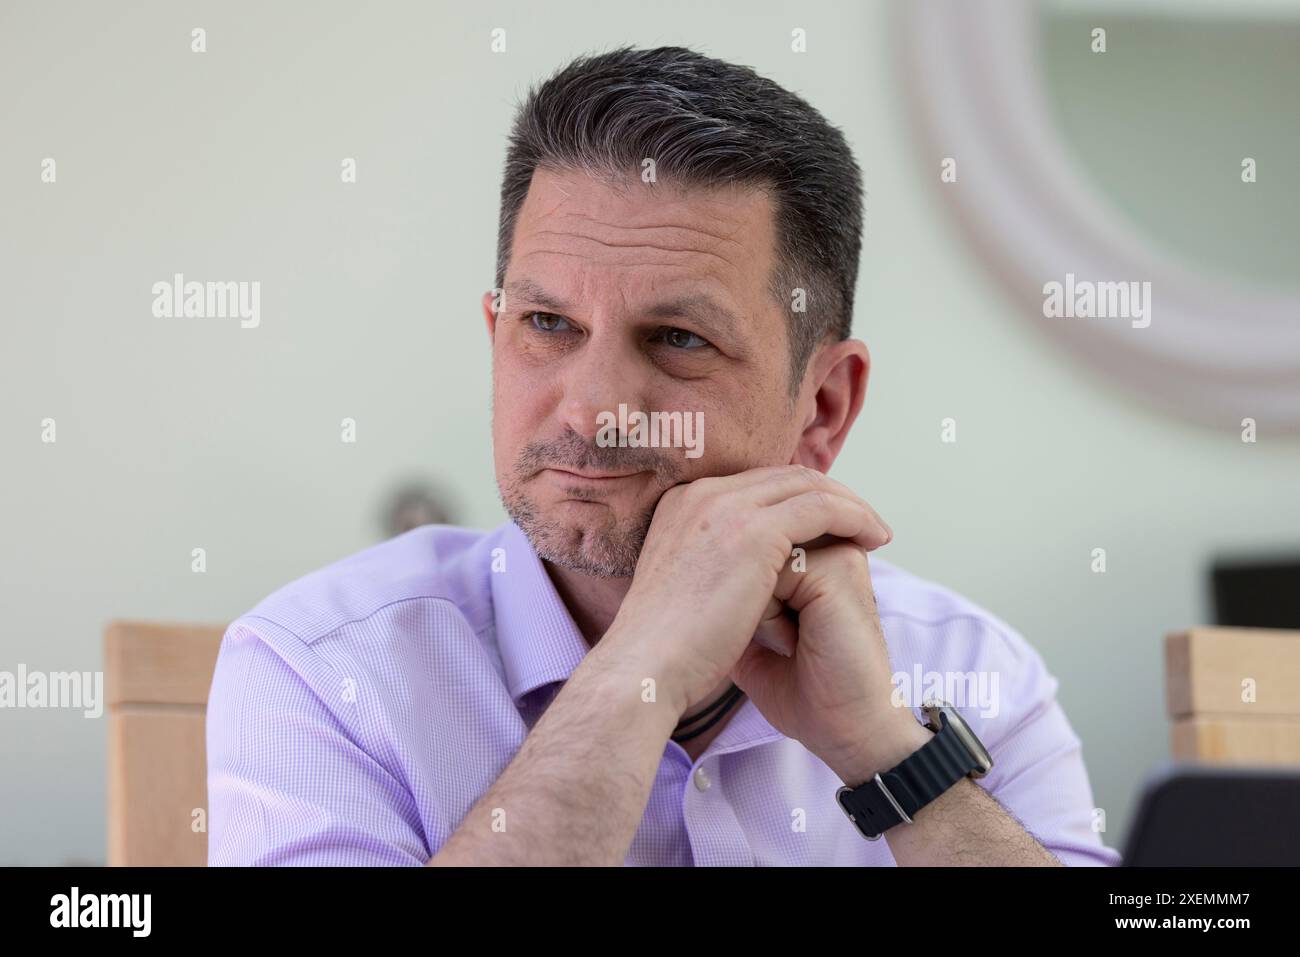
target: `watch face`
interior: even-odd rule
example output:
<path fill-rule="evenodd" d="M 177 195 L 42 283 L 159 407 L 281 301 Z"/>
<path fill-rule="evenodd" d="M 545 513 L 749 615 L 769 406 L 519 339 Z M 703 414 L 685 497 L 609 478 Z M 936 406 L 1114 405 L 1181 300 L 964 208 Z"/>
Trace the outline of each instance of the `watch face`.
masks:
<path fill-rule="evenodd" d="M 958 711 L 946 702 L 934 701 L 925 703 L 923 710 L 929 720 L 929 726 L 937 733 L 944 727 L 941 714 L 978 766 L 969 773 L 971 777 L 979 778 L 987 774 L 993 765 L 993 759 Z"/>

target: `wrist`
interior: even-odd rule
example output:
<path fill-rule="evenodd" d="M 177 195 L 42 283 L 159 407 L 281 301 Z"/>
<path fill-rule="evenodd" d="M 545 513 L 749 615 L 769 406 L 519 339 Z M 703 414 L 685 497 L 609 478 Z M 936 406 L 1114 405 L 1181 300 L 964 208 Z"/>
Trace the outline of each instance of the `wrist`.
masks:
<path fill-rule="evenodd" d="M 901 713 L 902 720 L 863 733 L 860 742 L 848 745 L 832 759 L 824 761 L 846 786 L 855 788 L 873 779 L 876 773 L 885 773 L 922 748 L 934 737 L 934 732 L 916 720 L 908 709 Z"/>
<path fill-rule="evenodd" d="M 603 682 L 620 694 L 627 692 L 635 695 L 636 700 L 664 717 L 671 731 L 690 703 L 679 693 L 683 683 L 672 678 L 663 659 L 651 653 L 647 640 L 642 636 L 630 633 L 616 622 L 596 644 L 586 657 L 593 669 L 600 673 Z"/>

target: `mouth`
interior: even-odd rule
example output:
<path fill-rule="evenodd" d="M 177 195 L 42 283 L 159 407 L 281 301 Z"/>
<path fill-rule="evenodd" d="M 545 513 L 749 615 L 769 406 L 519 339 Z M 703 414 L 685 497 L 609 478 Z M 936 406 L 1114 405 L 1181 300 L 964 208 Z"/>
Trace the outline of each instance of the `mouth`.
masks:
<path fill-rule="evenodd" d="M 557 477 L 569 482 L 586 482 L 599 484 L 610 483 L 646 474 L 643 470 L 623 472 L 581 472 L 567 469 L 552 467 L 542 471 L 555 473 Z"/>

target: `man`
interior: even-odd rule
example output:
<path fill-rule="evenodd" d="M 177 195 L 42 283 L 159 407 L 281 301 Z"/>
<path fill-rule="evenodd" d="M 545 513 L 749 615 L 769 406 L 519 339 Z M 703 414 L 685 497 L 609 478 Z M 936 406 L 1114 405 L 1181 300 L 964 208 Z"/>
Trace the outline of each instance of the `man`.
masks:
<path fill-rule="evenodd" d="M 870 354 L 849 332 L 860 244 L 862 195 L 859 172 L 842 135 L 804 101 L 748 70 L 677 48 L 617 51 L 575 61 L 531 93 L 515 118 L 502 193 L 496 288 L 482 302 L 493 355 L 496 478 L 511 522 L 487 534 L 445 526 L 424 526 L 289 584 L 231 625 L 222 644 L 208 709 L 211 864 L 599 864 L 670 865 L 1115 864 L 1098 835 L 1080 745 L 1054 697 L 1057 683 L 1022 637 L 966 600 L 866 555 L 891 540 L 893 531 L 856 492 L 827 476 L 864 401 Z M 916 715 L 924 690 L 900 679 L 916 673 L 992 678 L 993 695 Z"/>

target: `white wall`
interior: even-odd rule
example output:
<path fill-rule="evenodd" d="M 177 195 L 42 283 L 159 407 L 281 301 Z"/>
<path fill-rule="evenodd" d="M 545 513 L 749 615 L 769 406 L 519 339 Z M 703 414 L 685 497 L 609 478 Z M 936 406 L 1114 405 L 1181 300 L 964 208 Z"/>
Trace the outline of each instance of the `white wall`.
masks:
<path fill-rule="evenodd" d="M 1018 315 L 963 242 L 932 190 L 933 158 L 919 156 L 903 114 L 893 20 L 879 3 L 715 4 L 661 4 L 304 4 L 297 14 L 286 4 L 6 4 L 0 11 L 0 331 L 0 529 L 0 669 L 100 670 L 103 623 L 116 616 L 225 622 L 280 584 L 376 539 L 375 509 L 394 479 L 430 472 L 454 489 L 465 522 L 486 527 L 502 520 L 489 455 L 489 358 L 477 299 L 492 280 L 499 169 L 512 104 L 528 85 L 579 52 L 621 44 L 681 43 L 753 66 L 806 96 L 851 135 L 870 191 L 856 326 L 875 357 L 867 410 L 835 473 L 865 493 L 897 531 L 890 559 L 967 593 L 1023 631 L 1062 681 L 1060 697 L 1080 736 L 1112 843 L 1119 843 L 1141 774 L 1167 754 L 1159 643 L 1165 630 L 1204 620 L 1204 563 L 1217 547 L 1296 543 L 1300 521 L 1293 499 L 1300 447 L 1266 437 L 1258 445 L 1154 415 L 1077 368 Z M 0 864 L 104 860 L 105 724 L 73 712 L 0 710 Z M 154 319 L 150 286 L 174 274 L 262 282 L 261 325 Z M 810 53 L 790 54 L 789 31 L 808 29 Z M 359 183 L 340 185 L 339 162 L 358 158 Z M 938 441 L 943 416 L 959 419 L 958 444 Z M 1089 572 L 1089 551 L 1107 547 L 1109 574 Z M 508 53 L 488 53 L 491 28 L 507 28 Z M 207 28 L 208 53 L 189 52 L 191 27 Z M 339 442 L 339 419 L 357 419 L 358 443 Z M 43 157 L 58 160 L 58 184 L 38 181 Z M 191 548 L 207 549 L 207 574 L 190 572 Z M 42 418 L 57 419 L 58 443 L 40 442 Z"/>

